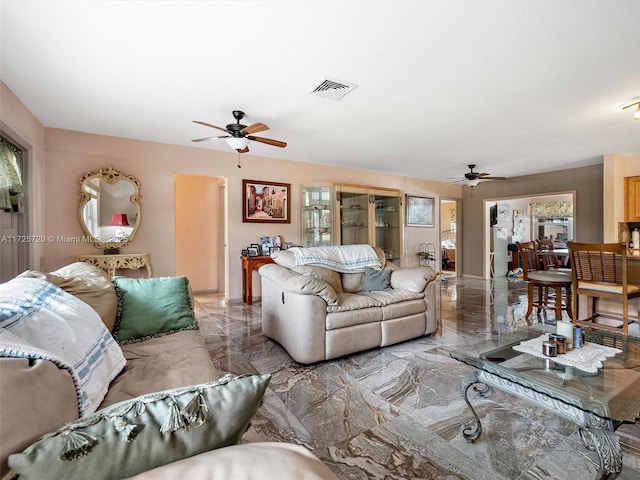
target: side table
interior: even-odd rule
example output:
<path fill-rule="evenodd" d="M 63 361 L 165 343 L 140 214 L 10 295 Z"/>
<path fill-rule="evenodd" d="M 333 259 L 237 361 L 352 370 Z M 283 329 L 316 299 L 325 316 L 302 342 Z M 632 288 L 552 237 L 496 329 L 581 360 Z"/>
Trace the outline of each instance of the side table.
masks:
<path fill-rule="evenodd" d="M 258 269 L 265 264 L 275 263 L 273 259 L 269 256 L 259 256 L 253 257 L 245 256 L 241 256 L 242 264 L 243 299 L 243 302 L 252 305 L 252 279 L 253 271 Z"/>
<path fill-rule="evenodd" d="M 137 254 L 122 254 L 106 255 L 102 254 L 90 255 L 78 255 L 74 257 L 74 262 L 84 262 L 89 263 L 105 270 L 113 277 L 116 273 L 116 269 L 127 269 L 136 270 L 142 268 L 146 268 L 147 274 L 147 278 L 151 278 L 152 274 L 148 253 L 139 253 Z"/>

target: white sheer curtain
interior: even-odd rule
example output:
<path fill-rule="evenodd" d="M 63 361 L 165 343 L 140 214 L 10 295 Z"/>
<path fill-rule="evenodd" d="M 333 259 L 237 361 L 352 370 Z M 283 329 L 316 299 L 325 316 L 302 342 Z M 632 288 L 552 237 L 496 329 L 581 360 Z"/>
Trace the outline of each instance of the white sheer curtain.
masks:
<path fill-rule="evenodd" d="M 17 213 L 24 213 L 24 196 L 22 179 L 18 156 L 21 152 L 13 148 L 4 141 L 0 141 L 0 209 Z"/>

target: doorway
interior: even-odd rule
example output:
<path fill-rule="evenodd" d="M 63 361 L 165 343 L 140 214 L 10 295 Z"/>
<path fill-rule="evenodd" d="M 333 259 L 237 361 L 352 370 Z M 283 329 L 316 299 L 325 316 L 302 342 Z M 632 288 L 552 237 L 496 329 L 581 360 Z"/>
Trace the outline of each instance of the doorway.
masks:
<path fill-rule="evenodd" d="M 8 281 L 30 267 L 31 243 L 26 241 L 19 241 L 19 239 L 27 238 L 29 233 L 29 174 L 27 167 L 28 152 L 4 135 L 0 135 L 0 150 L 3 164 L 0 170 L 0 184 L 2 200 L 0 204 L 0 237 L 4 239 L 0 245 L 0 283 Z"/>
<path fill-rule="evenodd" d="M 228 296 L 228 270 L 226 200 L 226 178 L 181 174 L 175 173 L 174 177 L 175 223 L 175 274 L 188 277 L 192 291 L 200 293 L 224 292 L 226 300 Z"/>
<path fill-rule="evenodd" d="M 458 211 L 456 199 L 446 198 L 440 198 L 440 249 L 441 269 L 443 275 L 455 276 L 458 269 L 459 252 L 457 248 L 457 235 L 458 231 L 457 226 L 457 221 Z"/>
<path fill-rule="evenodd" d="M 495 276 L 517 276 L 520 263 L 515 243 L 544 239 L 551 239 L 558 248 L 565 248 L 567 240 L 572 240 L 575 224 L 575 191 L 513 197 L 486 199 L 484 205 L 485 220 L 484 277 L 489 278 Z"/>

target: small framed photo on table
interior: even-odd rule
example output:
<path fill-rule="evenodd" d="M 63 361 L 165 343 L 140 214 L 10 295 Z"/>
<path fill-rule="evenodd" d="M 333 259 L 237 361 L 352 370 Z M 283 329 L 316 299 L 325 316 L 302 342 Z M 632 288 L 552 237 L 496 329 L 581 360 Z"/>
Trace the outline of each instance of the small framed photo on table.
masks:
<path fill-rule="evenodd" d="M 281 246 L 281 240 L 279 235 L 271 236 L 266 236 L 260 235 L 260 239 L 262 247 L 262 255 L 270 255 L 272 247 L 278 247 L 278 250 Z"/>
<path fill-rule="evenodd" d="M 252 246 L 247 248 L 247 256 L 250 257 L 256 257 L 260 255 L 260 253 L 259 248 Z"/>

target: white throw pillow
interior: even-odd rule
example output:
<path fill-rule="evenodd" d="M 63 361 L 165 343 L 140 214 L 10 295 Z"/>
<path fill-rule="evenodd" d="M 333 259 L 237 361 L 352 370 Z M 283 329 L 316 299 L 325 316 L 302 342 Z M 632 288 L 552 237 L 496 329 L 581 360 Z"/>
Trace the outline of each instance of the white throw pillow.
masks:
<path fill-rule="evenodd" d="M 77 298 L 51 283 L 41 279 L 19 277 L 0 285 L 0 352 L 0 356 L 49 360 L 71 373 L 77 393 L 79 416 L 85 416 L 94 412 L 105 396 L 110 382 L 124 367 L 126 362 L 121 350 L 95 310 Z"/>

